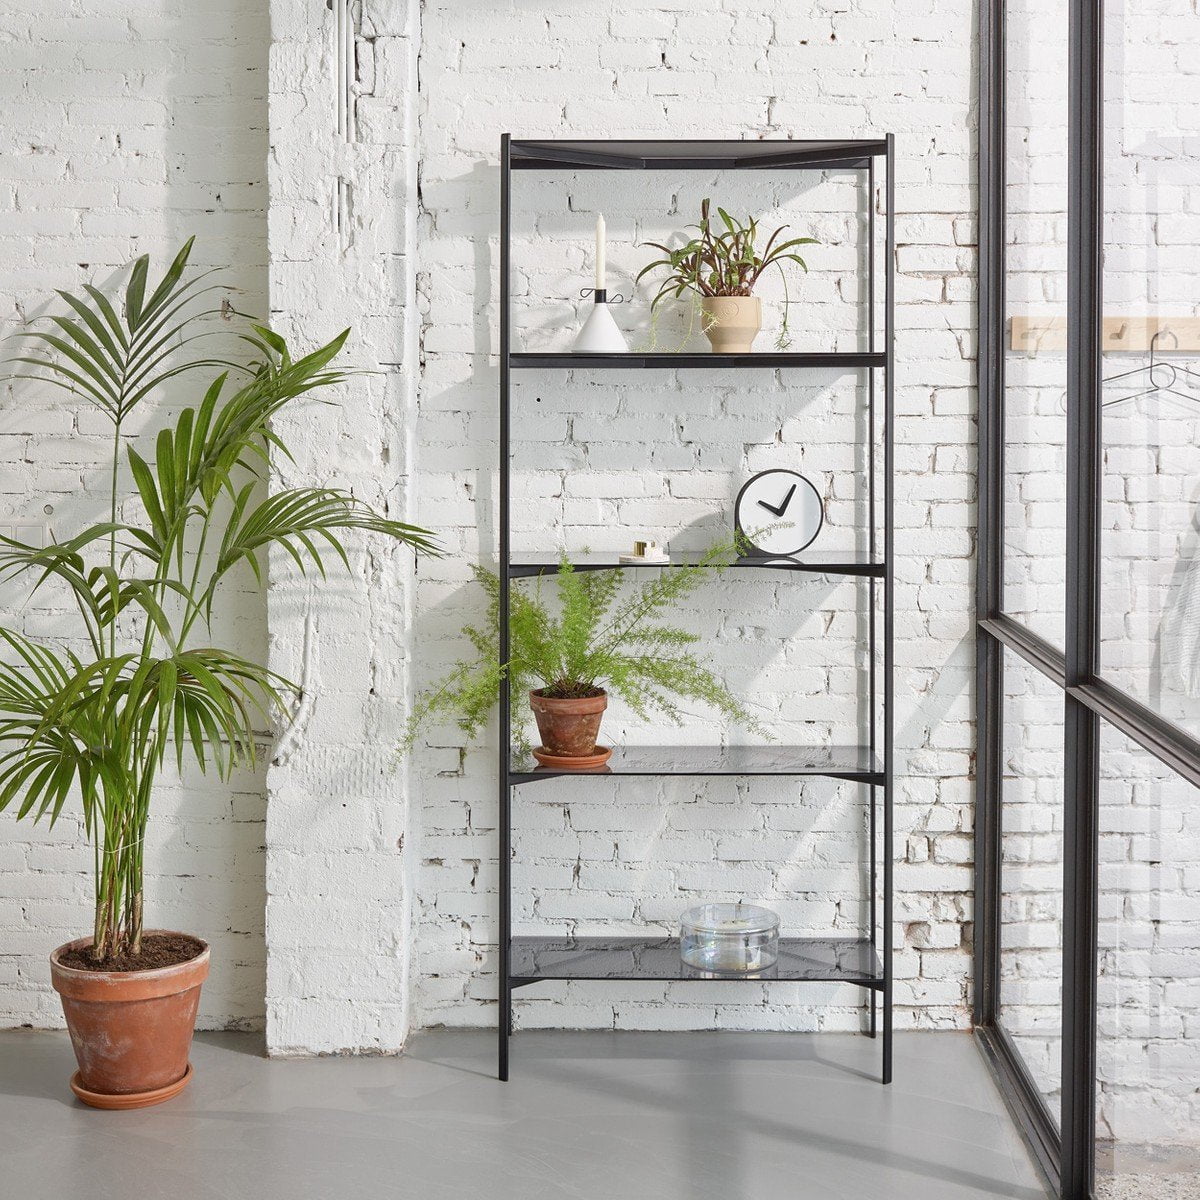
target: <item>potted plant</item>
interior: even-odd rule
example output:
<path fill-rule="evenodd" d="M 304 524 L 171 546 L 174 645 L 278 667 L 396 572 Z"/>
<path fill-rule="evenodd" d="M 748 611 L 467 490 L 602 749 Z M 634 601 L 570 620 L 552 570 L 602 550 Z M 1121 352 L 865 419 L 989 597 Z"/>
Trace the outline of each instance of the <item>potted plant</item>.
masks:
<path fill-rule="evenodd" d="M 501 665 L 498 649 L 500 610 L 499 579 L 494 572 L 477 566 L 473 573 L 485 590 L 488 602 L 484 624 L 464 628 L 475 654 L 455 664 L 442 681 L 420 698 L 409 720 L 401 750 L 410 750 L 421 729 L 436 717 L 451 716 L 471 740 L 486 723 L 498 699 L 500 680 L 507 674 L 514 697 L 527 694 L 542 743 L 531 752 L 544 765 L 567 769 L 589 769 L 604 765 L 612 750 L 598 744 L 599 727 L 611 692 L 643 718 L 655 712 L 680 725 L 679 700 L 700 700 L 749 728 L 761 731 L 757 721 L 692 650 L 699 637 L 661 622 L 663 611 L 695 589 L 707 572 L 728 562 L 731 547 L 721 544 L 694 565 L 665 568 L 618 600 L 624 572 L 619 569 L 576 571 L 564 554 L 555 574 L 557 605 L 544 600 L 540 575 L 530 592 L 514 586 L 510 592 L 509 659 Z M 517 742 L 526 751 L 531 747 L 518 726 Z"/>
<path fill-rule="evenodd" d="M 796 253 L 796 247 L 818 244 L 816 239 L 805 237 L 779 241 L 789 226 L 778 227 L 758 249 L 759 223 L 752 217 L 742 222 L 718 206 L 719 227 L 711 218 L 711 201 L 707 198 L 702 201 L 700 224 L 686 227 L 698 231 L 684 246 L 673 249 L 661 243 L 646 243 L 666 256 L 650 263 L 637 275 L 637 283 L 650 272 L 664 267 L 668 273 L 652 302 L 652 311 L 668 296 L 678 299 L 690 290 L 700 297 L 703 329 L 715 353 L 749 353 L 762 324 L 761 299 L 753 294 L 754 287 L 767 269 L 776 267 L 784 282 L 784 304 L 777 347 L 783 351 L 790 343 L 786 262 L 793 262 L 807 272 L 806 262 Z"/>
<path fill-rule="evenodd" d="M 349 333 L 296 360 L 281 337 L 261 326 L 241 325 L 246 352 L 233 359 L 204 355 L 217 313 L 240 320 L 228 305 L 214 306 L 211 272 L 188 275 L 189 239 L 155 287 L 148 282 L 149 258 L 135 260 L 120 299 L 85 284 L 81 294 L 58 292 L 67 312 L 45 318 L 48 327 L 24 332 L 15 378 L 37 380 L 90 401 L 112 426 L 107 519 L 44 547 L 0 537 L 0 579 L 30 574 L 34 590 L 52 580 L 69 592 L 79 619 L 77 639 L 60 644 L 0 628 L 0 809 L 15 808 L 18 817 L 54 822 L 76 796 L 94 852 L 95 904 L 92 934 L 61 946 L 51 954 L 52 985 L 59 991 L 79 1066 L 71 1085 L 77 1096 L 98 1108 L 132 1108 L 160 1102 L 182 1090 L 190 1075 L 188 1056 L 202 982 L 208 973 L 209 947 L 198 936 L 144 926 L 144 846 L 156 780 L 162 769 L 189 759 L 222 777 L 257 758 L 257 727 L 296 697 L 297 687 L 258 663 L 209 642 L 210 622 L 227 576 L 248 568 L 261 581 L 260 558 L 271 545 L 281 547 L 302 570 L 310 563 L 323 573 L 322 547 L 347 562 L 340 534 L 349 529 L 371 530 L 420 550 L 434 549 L 425 531 L 380 515 L 343 490 L 301 487 L 264 495 L 262 481 L 270 449 L 288 453 L 270 421 L 287 403 L 345 379 L 331 364 Z M 130 416 L 148 406 L 168 380 L 200 371 L 215 376 L 156 438 L 152 460 L 135 449 Z"/>

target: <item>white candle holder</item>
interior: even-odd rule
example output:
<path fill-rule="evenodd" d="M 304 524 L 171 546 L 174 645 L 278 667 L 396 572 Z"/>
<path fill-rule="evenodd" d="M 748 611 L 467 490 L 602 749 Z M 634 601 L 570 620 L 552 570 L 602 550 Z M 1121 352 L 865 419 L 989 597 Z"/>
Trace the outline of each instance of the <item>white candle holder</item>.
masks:
<path fill-rule="evenodd" d="M 593 294 L 593 305 L 574 342 L 574 351 L 578 353 L 628 353 L 629 347 L 623 335 L 612 317 L 606 289 L 585 289 Z"/>

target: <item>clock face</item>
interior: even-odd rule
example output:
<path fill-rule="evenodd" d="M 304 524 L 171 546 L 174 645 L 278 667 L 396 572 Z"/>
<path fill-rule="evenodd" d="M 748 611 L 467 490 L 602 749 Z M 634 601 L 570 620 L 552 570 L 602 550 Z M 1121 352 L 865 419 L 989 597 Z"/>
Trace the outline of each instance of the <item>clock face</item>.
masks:
<path fill-rule="evenodd" d="M 743 485 L 735 503 L 735 527 L 760 553 L 773 556 L 788 556 L 797 554 L 811 544 L 819 532 L 823 522 L 823 508 L 820 495 L 814 485 L 799 473 L 785 469 L 771 469 L 753 476 Z"/>

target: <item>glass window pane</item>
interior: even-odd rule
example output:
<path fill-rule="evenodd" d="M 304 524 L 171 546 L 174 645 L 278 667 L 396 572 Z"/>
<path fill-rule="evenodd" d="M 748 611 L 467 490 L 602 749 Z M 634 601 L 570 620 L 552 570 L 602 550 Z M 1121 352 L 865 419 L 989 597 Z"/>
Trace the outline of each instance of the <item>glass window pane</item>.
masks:
<path fill-rule="evenodd" d="M 1179 1198 L 1200 1196 L 1200 792 L 1113 728 L 1103 724 L 1101 739 L 1099 946 L 1097 1070 L 1097 1197 L 1107 1200 L 1141 1197 Z"/>
<path fill-rule="evenodd" d="M 1180 53 L 1180 38 L 1200 39 L 1200 20 L 1191 4 L 1172 0 L 1126 0 L 1105 7 L 1104 197 L 1106 208 L 1103 286 L 1107 344 L 1125 331 L 1129 349 L 1104 353 L 1103 425 L 1104 457 L 1102 669 L 1113 683 L 1195 735 L 1200 735 L 1200 319 L 1200 93 L 1191 56 Z"/>
<path fill-rule="evenodd" d="M 1004 651 L 1004 712 L 1003 729 L 1001 955 L 1000 1020 L 1020 1052 L 1055 1121 L 1059 1120 L 1062 1032 L 1061 1028 L 1063 875 L 1062 850 L 1063 809 L 1063 696 L 1060 689 L 1008 649 Z"/>
<path fill-rule="evenodd" d="M 1005 278 L 1007 315 L 1004 401 L 1005 413 L 1004 609 L 1056 645 L 1064 644 L 1066 365 L 1065 334 L 1067 252 L 1066 235 L 1067 177 L 1067 0 L 1017 0 L 1007 8 L 1007 85 Z"/>

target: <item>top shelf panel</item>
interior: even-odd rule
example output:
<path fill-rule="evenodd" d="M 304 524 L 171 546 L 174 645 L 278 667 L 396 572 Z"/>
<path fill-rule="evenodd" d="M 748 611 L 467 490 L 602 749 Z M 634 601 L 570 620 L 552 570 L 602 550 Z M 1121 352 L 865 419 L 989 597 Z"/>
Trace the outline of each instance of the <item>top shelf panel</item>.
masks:
<path fill-rule="evenodd" d="M 510 165 L 512 170 L 618 170 L 783 169 L 788 170 L 865 169 L 873 158 L 886 156 L 887 147 L 884 139 L 862 140 L 750 141 L 562 140 L 513 140 L 510 144 Z"/>

